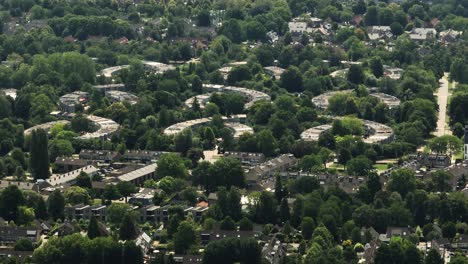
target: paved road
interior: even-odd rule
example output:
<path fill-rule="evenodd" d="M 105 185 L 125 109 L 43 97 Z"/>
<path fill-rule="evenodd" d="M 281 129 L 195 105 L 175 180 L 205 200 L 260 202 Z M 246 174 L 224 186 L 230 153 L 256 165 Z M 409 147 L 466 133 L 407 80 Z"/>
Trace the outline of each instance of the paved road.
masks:
<path fill-rule="evenodd" d="M 446 73 L 444 77 L 442 77 L 439 81 L 440 86 L 435 95 L 437 98 L 439 109 L 437 125 L 437 127 L 433 134 L 436 136 L 440 136 L 448 134 L 451 134 L 451 132 L 446 126 L 446 118 L 447 104 L 449 95 L 448 78 L 447 80 L 448 74 Z"/>

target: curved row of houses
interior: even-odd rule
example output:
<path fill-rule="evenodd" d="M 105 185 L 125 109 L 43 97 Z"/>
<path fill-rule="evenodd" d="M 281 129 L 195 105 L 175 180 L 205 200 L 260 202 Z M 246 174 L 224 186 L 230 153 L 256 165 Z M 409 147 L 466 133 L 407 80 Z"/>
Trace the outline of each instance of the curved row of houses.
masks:
<path fill-rule="evenodd" d="M 151 71 L 158 73 L 163 73 L 166 71 L 170 70 L 174 70 L 175 68 L 174 66 L 166 64 L 160 62 L 148 61 L 142 61 L 143 66 L 148 70 Z M 129 65 L 121 65 L 119 66 L 115 66 L 103 69 L 100 74 L 104 76 L 104 77 L 109 78 L 113 77 L 117 72 L 123 69 L 128 68 L 131 66 Z"/>
<path fill-rule="evenodd" d="M 84 139 L 82 140 L 91 139 L 100 139 L 107 138 L 119 129 L 120 125 L 114 121 L 110 119 L 96 116 L 92 115 L 85 116 L 92 122 L 93 122 L 94 126 L 98 128 L 95 132 L 91 132 L 83 134 L 77 137 L 77 139 Z M 54 126 L 58 124 L 70 124 L 70 121 L 66 120 L 57 120 L 59 121 L 54 121 L 41 124 L 34 126 L 24 131 L 24 135 L 30 135 L 33 130 L 42 129 L 48 131 Z M 67 114 L 66 117 L 69 118 L 74 116 L 74 114 Z"/>
<path fill-rule="evenodd" d="M 349 90 L 332 91 L 321 94 L 313 98 L 312 97 L 312 102 L 318 107 L 322 109 L 327 109 L 329 104 L 329 99 L 335 95 L 342 93 L 346 93 L 344 94 L 350 93 L 354 91 L 353 89 L 347 89 Z M 382 93 L 370 93 L 369 96 L 372 96 L 377 98 L 385 104 L 391 109 L 397 107 L 402 102 L 396 97 L 388 94 Z"/>
<path fill-rule="evenodd" d="M 185 106 L 191 108 L 195 99 L 196 98 L 201 108 L 204 108 L 207 103 L 208 103 L 210 98 L 213 93 L 236 93 L 241 95 L 247 98 L 248 102 L 245 104 L 245 108 L 249 108 L 257 101 L 262 100 L 266 100 L 270 101 L 271 97 L 267 94 L 262 92 L 251 89 L 240 87 L 222 85 L 214 84 L 203 84 L 203 88 L 208 91 L 208 93 L 197 95 L 190 98 L 185 101 Z"/>
<path fill-rule="evenodd" d="M 385 144 L 393 142 L 395 139 L 395 135 L 392 128 L 386 125 L 377 122 L 366 120 L 362 120 L 365 128 L 369 136 L 363 138 L 363 142 L 370 144 Z M 332 129 L 332 125 L 328 124 L 313 127 L 302 132 L 300 136 L 302 140 L 307 141 L 318 141 L 321 134 L 331 129 Z M 337 118 L 343 118 L 341 117 L 334 117 Z"/>
<path fill-rule="evenodd" d="M 223 121 L 225 122 L 225 126 L 233 130 L 234 132 L 234 137 L 237 138 L 241 135 L 245 133 L 254 133 L 254 129 L 244 124 L 246 119 L 246 115 L 235 115 L 227 117 L 222 117 Z M 168 127 L 164 130 L 164 134 L 169 135 L 175 135 L 181 132 L 185 129 L 190 128 L 194 129 L 206 125 L 213 120 L 210 116 L 206 118 L 202 118 L 190 120 L 182 122 L 172 125 Z"/>

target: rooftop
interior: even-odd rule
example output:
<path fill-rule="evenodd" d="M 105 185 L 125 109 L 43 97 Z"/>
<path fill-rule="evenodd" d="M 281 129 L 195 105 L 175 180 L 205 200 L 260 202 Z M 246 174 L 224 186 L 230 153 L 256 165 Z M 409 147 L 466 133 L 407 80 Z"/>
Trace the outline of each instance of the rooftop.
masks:
<path fill-rule="evenodd" d="M 98 172 L 97 168 L 91 165 L 84 167 L 67 173 L 55 175 L 46 180 L 47 182 L 53 186 L 55 186 L 70 182 L 74 180 L 79 176 L 81 172 L 84 172 L 90 175 L 94 174 Z"/>
<path fill-rule="evenodd" d="M 156 171 L 157 165 L 156 163 L 153 164 L 151 164 L 139 169 L 133 171 L 122 175 L 117 178 L 121 181 L 131 181 L 143 176 L 147 175 Z"/>

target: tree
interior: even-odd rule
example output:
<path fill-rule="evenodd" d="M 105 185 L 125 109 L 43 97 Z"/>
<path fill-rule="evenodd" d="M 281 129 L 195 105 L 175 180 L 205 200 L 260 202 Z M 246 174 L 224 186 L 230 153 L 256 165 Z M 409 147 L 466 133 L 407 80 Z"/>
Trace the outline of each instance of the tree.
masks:
<path fill-rule="evenodd" d="M 408 193 L 415 190 L 416 186 L 416 181 L 415 176 L 413 171 L 408 169 L 398 169 L 400 170 L 396 170 L 391 173 L 390 178 L 387 189 L 390 191 L 395 191 L 399 193 L 403 197 L 405 197 L 407 193 Z"/>
<path fill-rule="evenodd" d="M 365 76 L 364 75 L 363 68 L 359 65 L 354 64 L 350 66 L 347 76 L 348 81 L 355 84 L 362 84 L 364 81 Z"/>
<path fill-rule="evenodd" d="M 384 71 L 383 69 L 383 65 L 382 61 L 380 57 L 373 57 L 370 62 L 370 67 L 372 71 L 372 72 L 375 76 L 375 77 L 379 78 L 382 76 L 383 76 Z"/>
<path fill-rule="evenodd" d="M 287 199 L 285 198 L 284 197 L 281 201 L 280 206 L 280 217 L 282 222 L 284 222 L 288 221 L 291 217 L 290 210 Z"/>
<path fill-rule="evenodd" d="M 301 224 L 301 228 L 302 234 L 303 235 L 305 239 L 310 239 L 315 228 L 315 224 L 314 220 L 310 217 L 304 217 L 302 220 Z"/>
<path fill-rule="evenodd" d="M 254 206 L 254 214 L 257 222 L 264 223 L 275 223 L 276 221 L 276 199 L 275 199 L 273 194 L 269 193 L 270 192 L 263 191 L 260 195 L 260 196 L 258 200 Z"/>
<path fill-rule="evenodd" d="M 87 236 L 91 239 L 93 239 L 100 236 L 101 234 L 100 235 L 99 225 L 97 219 L 93 216 L 92 216 L 89 222 L 87 232 Z"/>
<path fill-rule="evenodd" d="M 369 6 L 367 9 L 367 11 L 364 17 L 365 24 L 368 26 L 373 26 L 378 24 L 378 10 L 376 6 Z"/>
<path fill-rule="evenodd" d="M 188 172 L 182 157 L 174 153 L 169 153 L 161 156 L 161 157 L 157 162 L 157 167 L 156 174 L 158 178 L 162 178 L 166 176 L 171 176 L 177 178 L 185 178 L 188 176 Z"/>
<path fill-rule="evenodd" d="M 61 192 L 60 190 L 56 189 L 49 196 L 47 201 L 48 207 L 48 212 L 50 216 L 51 216 L 53 220 L 62 219 L 64 218 L 65 198 Z"/>
<path fill-rule="evenodd" d="M 239 230 L 242 231 L 249 231 L 253 230 L 253 223 L 248 218 L 244 217 L 239 221 Z"/>
<path fill-rule="evenodd" d="M 113 200 L 118 199 L 123 196 L 120 194 L 118 189 L 116 185 L 112 184 L 107 184 L 104 189 L 102 196 L 104 199 L 109 200 Z"/>
<path fill-rule="evenodd" d="M 248 80 L 250 80 L 252 77 L 251 71 L 247 65 L 239 65 L 241 66 L 236 66 L 232 68 L 232 69 L 229 73 L 227 79 L 228 83 L 233 85 L 238 82 Z"/>
<path fill-rule="evenodd" d="M 444 262 L 444 261 L 439 253 L 434 249 L 430 249 L 427 255 L 424 263 L 427 264 L 443 264 Z"/>
<path fill-rule="evenodd" d="M 35 217 L 38 219 L 43 220 L 47 220 L 48 218 L 47 207 L 46 203 L 43 198 L 40 198 L 36 204 L 35 209 L 34 207 Z"/>
<path fill-rule="evenodd" d="M 122 221 L 119 228 L 119 238 L 122 240 L 132 240 L 136 238 L 137 234 L 136 224 L 133 215 L 129 213 L 126 213 L 123 217 Z"/>
<path fill-rule="evenodd" d="M 71 187 L 65 191 L 64 195 L 67 202 L 73 205 L 79 204 L 81 203 L 86 204 L 90 204 L 91 200 L 91 197 L 89 193 L 86 189 L 77 186 L 73 186 Z"/>
<path fill-rule="evenodd" d="M 346 163 L 347 171 L 350 175 L 361 176 L 366 176 L 373 170 L 372 161 L 367 158 L 367 157 L 363 156 L 359 156 L 350 160 Z"/>
<path fill-rule="evenodd" d="M 450 181 L 453 176 L 449 172 L 442 170 L 438 170 L 432 173 L 431 174 L 431 180 L 434 191 L 443 192 L 448 192 L 452 190 L 451 186 Z"/>
<path fill-rule="evenodd" d="M 16 222 L 19 215 L 19 207 L 24 204 L 24 198 L 22 193 L 16 185 L 10 185 L 3 190 L 0 194 L 0 216 L 4 218 L 5 220 L 10 221 L 12 220 Z"/>
<path fill-rule="evenodd" d="M 182 221 L 179 225 L 177 229 L 177 231 L 174 235 L 174 248 L 176 253 L 179 254 L 185 254 L 187 250 L 191 247 L 196 243 L 197 237 L 195 230 L 192 223 L 188 221 Z"/>
<path fill-rule="evenodd" d="M 76 179 L 76 186 L 82 187 L 83 188 L 92 189 L 92 183 L 91 179 L 88 174 L 83 171 L 82 170 Z"/>
<path fill-rule="evenodd" d="M 206 127 L 203 134 L 203 137 L 205 144 L 206 149 L 210 149 L 209 150 L 214 148 L 216 143 L 216 139 L 213 131 L 211 127 Z"/>
<path fill-rule="evenodd" d="M 34 179 L 46 179 L 50 176 L 49 165 L 49 155 L 47 149 L 48 144 L 47 135 L 44 130 L 39 129 L 32 131 L 30 145 L 30 159 L 29 161 L 31 173 Z"/>
<path fill-rule="evenodd" d="M 209 10 L 205 9 L 203 9 L 198 13 L 197 18 L 197 25 L 201 27 L 207 27 L 211 25 L 210 16 Z"/>
<path fill-rule="evenodd" d="M 302 75 L 300 71 L 297 67 L 293 66 L 290 66 L 281 76 L 281 83 L 284 88 L 289 92 L 293 93 L 298 92 L 302 92 L 303 90 L 303 82 Z"/>
<path fill-rule="evenodd" d="M 222 26 L 219 31 L 222 34 L 228 38 L 232 41 L 236 43 L 238 43 L 242 42 L 245 38 L 243 33 L 244 33 L 238 20 L 234 19 L 230 19 L 230 20 L 224 22 Z"/>
<path fill-rule="evenodd" d="M 287 195 L 286 192 L 285 188 L 283 186 L 281 177 L 278 173 L 275 178 L 275 196 L 278 202 L 279 202 Z"/>
<path fill-rule="evenodd" d="M 16 220 L 15 223 L 19 225 L 30 225 L 35 218 L 34 209 L 26 206 L 19 206 L 18 209 L 18 215 Z"/>
<path fill-rule="evenodd" d="M 139 190 L 138 189 L 135 185 L 130 182 L 121 181 L 123 182 L 119 182 L 116 186 L 119 193 L 121 195 L 124 197 L 125 197 L 125 202 L 127 202 L 127 197 L 134 193 L 135 193 Z"/>
<path fill-rule="evenodd" d="M 257 139 L 257 143 L 258 147 L 263 154 L 267 157 L 272 157 L 276 153 L 277 143 L 277 142 L 272 133 L 270 130 L 264 129 L 258 133 L 256 137 Z"/>
<path fill-rule="evenodd" d="M 452 128 L 453 135 L 457 136 L 458 138 L 462 138 L 464 135 L 464 128 L 462 124 L 460 123 L 455 123 Z"/>
<path fill-rule="evenodd" d="M 34 251 L 34 247 L 30 239 L 26 238 L 19 238 L 16 242 L 14 248 L 15 251 Z"/>
<path fill-rule="evenodd" d="M 450 68 L 450 77 L 454 80 L 462 84 L 467 84 L 468 82 L 468 69 L 467 62 L 465 59 L 461 58 L 456 58 L 453 62 Z"/>
<path fill-rule="evenodd" d="M 181 152 L 183 156 L 185 156 L 187 152 L 192 146 L 192 131 L 189 129 L 184 129 L 184 130 L 176 135 L 174 139 L 174 145 L 176 152 Z M 168 175 L 163 175 L 166 176 L 170 176 Z M 166 154 L 169 155 L 171 154 Z"/>
<path fill-rule="evenodd" d="M 241 188 L 245 186 L 245 174 L 241 164 L 238 160 L 231 158 L 223 158 L 216 161 L 213 165 L 208 168 L 208 172 L 205 177 L 202 183 L 207 191 L 211 192 L 215 191 L 218 187 L 223 186 L 228 187 L 235 186 Z"/>
<path fill-rule="evenodd" d="M 358 0 L 352 7 L 352 11 L 357 15 L 361 15 L 365 13 L 367 9 L 367 6 L 364 0 Z"/>
<path fill-rule="evenodd" d="M 403 33 L 403 29 L 402 25 L 398 22 L 393 22 L 390 26 L 392 34 L 396 36 L 398 36 L 402 34 Z"/>
<path fill-rule="evenodd" d="M 230 216 L 226 216 L 221 222 L 220 227 L 221 230 L 227 230 L 232 231 L 236 230 L 236 225 L 235 223 Z"/>
<path fill-rule="evenodd" d="M 15 177 L 16 177 L 18 181 L 22 181 L 26 180 L 26 176 L 25 176 L 23 168 L 21 166 L 17 166 L 19 167 L 16 167 L 15 173 Z"/>
<path fill-rule="evenodd" d="M 131 209 L 130 205 L 122 203 L 112 203 L 107 209 L 107 214 L 108 220 L 111 224 L 116 225 L 118 225 L 123 222 L 123 220 L 124 216 L 128 214 L 132 209 Z"/>

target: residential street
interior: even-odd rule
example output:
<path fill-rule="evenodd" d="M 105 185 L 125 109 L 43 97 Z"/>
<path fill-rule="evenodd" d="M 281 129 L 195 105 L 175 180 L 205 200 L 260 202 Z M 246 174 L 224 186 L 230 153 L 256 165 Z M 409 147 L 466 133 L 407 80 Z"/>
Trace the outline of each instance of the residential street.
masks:
<path fill-rule="evenodd" d="M 439 81 L 440 86 L 436 93 L 437 101 L 439 109 L 439 111 L 436 131 L 434 133 L 435 136 L 441 136 L 447 134 L 451 134 L 451 132 L 446 125 L 446 114 L 449 94 L 449 90 L 448 73 L 445 73 L 444 77 L 442 77 Z"/>

